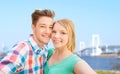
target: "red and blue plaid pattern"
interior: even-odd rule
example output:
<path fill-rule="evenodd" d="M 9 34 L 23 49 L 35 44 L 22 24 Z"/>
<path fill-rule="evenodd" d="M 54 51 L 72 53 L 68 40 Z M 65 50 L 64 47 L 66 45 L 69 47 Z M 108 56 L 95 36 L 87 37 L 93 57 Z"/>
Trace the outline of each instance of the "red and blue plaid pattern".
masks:
<path fill-rule="evenodd" d="M 43 49 L 41 49 L 33 39 L 31 36 L 28 40 L 21 42 L 15 45 L 12 49 L 7 55 L 7 56 L 3 58 L 0 62 L 0 74 L 2 73 L 3 74 L 15 74 L 13 73 L 22 74 L 43 74 L 43 66 L 47 59 L 47 57 L 48 51 L 46 46 L 45 45 Z"/>

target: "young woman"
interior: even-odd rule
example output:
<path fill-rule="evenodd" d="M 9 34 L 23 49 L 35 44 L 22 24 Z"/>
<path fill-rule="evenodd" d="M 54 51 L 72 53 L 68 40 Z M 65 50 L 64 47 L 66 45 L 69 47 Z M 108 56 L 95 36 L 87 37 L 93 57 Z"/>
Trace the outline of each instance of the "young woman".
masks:
<path fill-rule="evenodd" d="M 48 60 L 44 68 L 44 74 L 96 74 L 96 73 L 84 60 L 77 56 L 78 55 L 73 54 L 73 52 L 75 48 L 75 34 L 74 25 L 72 21 L 68 19 L 61 19 L 57 21 L 54 24 L 52 34 L 52 39 L 55 49 L 53 51 L 49 51 Z"/>

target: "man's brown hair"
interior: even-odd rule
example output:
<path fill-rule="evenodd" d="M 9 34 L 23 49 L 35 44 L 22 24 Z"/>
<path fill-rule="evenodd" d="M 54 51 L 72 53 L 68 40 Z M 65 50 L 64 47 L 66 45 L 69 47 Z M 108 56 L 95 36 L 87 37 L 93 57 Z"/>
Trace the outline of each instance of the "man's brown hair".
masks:
<path fill-rule="evenodd" d="M 54 11 L 48 10 L 49 9 L 46 9 L 42 10 L 36 10 L 32 13 L 31 17 L 32 15 L 32 24 L 36 25 L 36 23 L 40 17 L 44 16 L 52 18 L 54 18 L 55 14 Z"/>

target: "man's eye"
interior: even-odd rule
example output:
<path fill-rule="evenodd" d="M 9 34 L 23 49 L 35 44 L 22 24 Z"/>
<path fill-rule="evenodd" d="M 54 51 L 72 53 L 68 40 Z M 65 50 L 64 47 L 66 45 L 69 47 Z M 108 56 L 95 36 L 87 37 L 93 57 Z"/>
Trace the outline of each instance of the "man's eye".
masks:
<path fill-rule="evenodd" d="M 52 33 L 56 33 L 56 31 L 52 31 Z"/>
<path fill-rule="evenodd" d="M 39 27 L 43 27 L 45 26 L 41 26 Z"/>

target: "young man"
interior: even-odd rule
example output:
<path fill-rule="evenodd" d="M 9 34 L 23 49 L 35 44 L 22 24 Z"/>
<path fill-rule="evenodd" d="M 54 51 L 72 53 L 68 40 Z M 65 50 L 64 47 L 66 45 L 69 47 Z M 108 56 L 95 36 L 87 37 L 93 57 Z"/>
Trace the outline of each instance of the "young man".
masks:
<path fill-rule="evenodd" d="M 53 25 L 53 19 L 55 15 L 55 13 L 53 11 L 45 9 L 46 10 L 35 10 L 32 14 L 32 23 L 31 27 L 32 27 L 33 34 L 30 35 L 30 38 L 24 41 L 22 41 L 15 45 L 12 49 L 12 51 L 5 56 L 0 62 L 0 74 L 15 74 L 13 73 L 22 74 L 43 74 L 43 66 L 46 61 L 48 52 L 47 51 L 46 45 L 49 41 L 51 36 L 51 33 Z"/>

